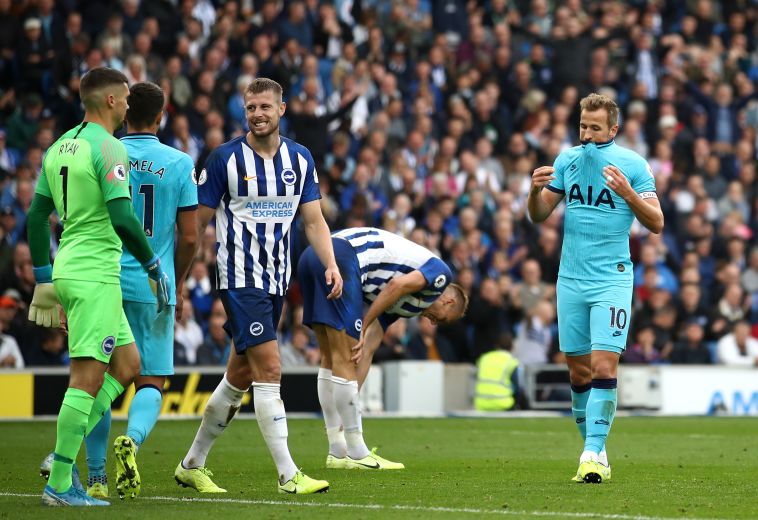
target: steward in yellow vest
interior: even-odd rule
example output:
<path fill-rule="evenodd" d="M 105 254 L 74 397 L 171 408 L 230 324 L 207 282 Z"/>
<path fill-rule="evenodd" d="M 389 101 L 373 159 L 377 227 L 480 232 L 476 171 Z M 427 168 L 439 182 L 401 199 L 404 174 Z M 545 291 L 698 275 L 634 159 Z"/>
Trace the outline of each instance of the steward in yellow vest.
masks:
<path fill-rule="evenodd" d="M 507 351 L 499 349 L 482 354 L 477 363 L 477 380 L 475 389 L 474 408 L 480 411 L 502 411 L 512 409 L 516 402 L 516 389 L 514 383 L 514 373 L 519 364 L 518 360 Z"/>

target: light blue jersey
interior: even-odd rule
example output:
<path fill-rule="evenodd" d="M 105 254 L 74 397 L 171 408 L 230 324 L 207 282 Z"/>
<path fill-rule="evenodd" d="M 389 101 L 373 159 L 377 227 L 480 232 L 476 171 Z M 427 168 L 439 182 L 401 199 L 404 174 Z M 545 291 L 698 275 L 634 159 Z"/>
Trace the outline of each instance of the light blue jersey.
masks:
<path fill-rule="evenodd" d="M 175 252 L 175 228 L 178 212 L 197 209 L 197 187 L 194 181 L 194 165 L 190 156 L 160 142 L 155 135 L 146 133 L 129 134 L 121 139 L 128 152 L 130 188 L 135 213 L 142 223 L 148 242 L 160 259 L 162 267 L 171 280 L 175 280 L 174 256 Z M 121 261 L 121 283 L 123 298 L 127 302 L 156 303 L 156 298 L 150 289 L 146 275 L 139 262 L 125 249 Z M 175 294 L 171 294 L 170 304 L 175 305 Z"/>
<path fill-rule="evenodd" d="M 622 198 L 607 186 L 602 170 L 604 166 L 612 165 L 618 167 L 627 178 L 632 188 L 643 198 L 655 197 L 655 181 L 651 170 L 646 160 L 633 151 L 616 145 L 613 140 L 607 143 L 576 146 L 561 153 L 554 162 L 555 179 L 546 187 L 554 192 L 565 195 L 566 207 L 564 223 L 564 235 L 559 272 L 559 276 L 579 280 L 591 280 L 601 282 L 631 282 L 633 275 L 629 246 L 630 228 L 635 217 L 631 209 Z"/>

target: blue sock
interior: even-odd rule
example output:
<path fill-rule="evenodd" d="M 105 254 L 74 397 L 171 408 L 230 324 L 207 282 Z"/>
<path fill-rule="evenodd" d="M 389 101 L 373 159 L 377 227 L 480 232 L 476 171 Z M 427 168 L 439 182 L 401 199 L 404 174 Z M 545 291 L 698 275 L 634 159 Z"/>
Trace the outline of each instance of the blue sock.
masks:
<path fill-rule="evenodd" d="M 137 446 L 141 446 L 157 422 L 161 409 L 162 395 L 161 391 L 156 387 L 152 385 L 144 385 L 137 389 L 129 408 L 128 419 L 127 435 L 134 440 Z"/>
<path fill-rule="evenodd" d="M 88 477 L 97 477 L 105 475 L 106 453 L 108 443 L 111 424 L 111 409 L 107 409 L 102 418 L 85 438 L 85 442 L 87 455 Z"/>
<path fill-rule="evenodd" d="M 617 401 L 617 379 L 593 379 L 586 408 L 586 416 L 587 432 L 584 450 L 599 453 L 603 450 L 615 414 Z"/>
<path fill-rule="evenodd" d="M 591 384 L 579 385 L 575 385 L 571 384 L 572 406 L 572 413 L 575 419 L 576 424 L 582 437 L 583 442 L 586 438 L 586 412 L 587 402 L 590 396 Z"/>

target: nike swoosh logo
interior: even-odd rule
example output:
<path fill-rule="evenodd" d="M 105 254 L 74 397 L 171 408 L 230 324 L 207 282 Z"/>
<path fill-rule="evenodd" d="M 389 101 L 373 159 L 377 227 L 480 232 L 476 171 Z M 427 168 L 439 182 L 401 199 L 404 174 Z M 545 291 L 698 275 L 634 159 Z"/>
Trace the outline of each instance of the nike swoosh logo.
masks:
<path fill-rule="evenodd" d="M 223 429 L 224 428 L 225 428 L 229 425 L 220 424 L 222 423 L 217 423 L 217 426 Z"/>
<path fill-rule="evenodd" d="M 282 491 L 289 494 L 295 494 L 297 493 L 297 489 L 296 489 L 292 491 L 287 490 L 282 488 Z"/>
<path fill-rule="evenodd" d="M 253 176 L 249 177 L 244 175 L 243 180 L 247 181 L 251 180 L 255 180 L 257 177 L 258 176 Z"/>
<path fill-rule="evenodd" d="M 273 419 L 275 422 L 286 418 L 285 416 L 280 416 L 278 417 L 274 417 L 274 419 Z"/>
<path fill-rule="evenodd" d="M 362 463 L 355 461 L 353 461 L 357 464 L 363 466 L 367 468 L 374 469 L 379 469 L 380 467 L 379 463 L 377 462 L 376 461 L 373 465 Z"/>

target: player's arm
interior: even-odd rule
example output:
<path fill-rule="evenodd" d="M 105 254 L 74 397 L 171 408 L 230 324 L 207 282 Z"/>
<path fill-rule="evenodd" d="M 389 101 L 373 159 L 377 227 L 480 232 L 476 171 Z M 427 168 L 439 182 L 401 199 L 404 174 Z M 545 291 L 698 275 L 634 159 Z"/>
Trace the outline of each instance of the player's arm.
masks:
<path fill-rule="evenodd" d="M 654 233 L 658 234 L 662 232 L 664 224 L 664 219 L 658 198 L 654 191 L 646 191 L 641 193 L 637 193 L 630 184 L 626 176 L 615 166 L 610 165 L 603 168 L 603 172 L 606 179 L 606 184 L 617 193 L 616 194 L 623 198 L 641 224 Z"/>
<path fill-rule="evenodd" d="M 411 272 L 390 280 L 369 307 L 363 319 L 361 336 L 357 344 L 352 349 L 353 353 L 351 360 L 358 363 L 363 355 L 363 350 L 364 346 L 372 346 L 367 344 L 367 331 L 372 329 L 378 318 L 388 309 L 398 301 L 401 297 L 421 290 L 429 284 L 423 273 L 417 269 Z"/>
<path fill-rule="evenodd" d="M 527 205 L 529 216 L 534 223 L 540 223 L 546 220 L 564 197 L 564 193 L 551 188 L 545 189 L 557 178 L 553 175 L 555 168 L 551 166 L 543 166 L 534 170 L 532 176 L 531 187 L 528 196 Z"/>
<path fill-rule="evenodd" d="M 182 290 L 184 282 L 193 262 L 199 241 L 198 214 L 197 206 L 192 209 L 178 208 L 176 223 L 178 232 L 178 239 L 175 252 L 177 306 L 176 311 L 178 316 L 181 316 L 181 310 L 180 305 L 182 298 Z"/>
<path fill-rule="evenodd" d="M 61 324 L 57 296 L 52 281 L 52 267 L 50 263 L 50 229 L 49 216 L 55 208 L 53 199 L 43 194 L 36 192 L 27 216 L 27 232 L 36 283 L 32 300 L 29 310 L 29 319 L 39 325 L 47 327 L 57 327 Z M 40 184 L 47 184 L 43 174 L 40 178 Z"/>
<path fill-rule="evenodd" d="M 339 298 L 341 295 L 343 282 L 336 263 L 330 232 L 329 228 L 323 216 L 319 200 L 313 200 L 300 205 L 300 210 L 303 220 L 305 228 L 305 232 L 309 242 L 313 247 L 322 265 L 326 266 L 325 274 L 327 285 L 332 286 L 328 299 Z"/>
<path fill-rule="evenodd" d="M 183 284 L 188 274 L 197 251 L 199 235 L 197 215 L 198 211 L 198 191 L 196 183 L 197 177 L 193 162 L 189 156 L 184 156 L 178 167 L 179 171 L 185 172 L 183 181 L 180 186 L 180 193 L 177 206 L 176 224 L 178 233 L 178 238 L 175 251 L 176 285 L 176 319 L 180 319 L 183 305 Z"/>

